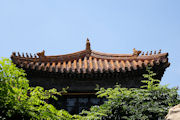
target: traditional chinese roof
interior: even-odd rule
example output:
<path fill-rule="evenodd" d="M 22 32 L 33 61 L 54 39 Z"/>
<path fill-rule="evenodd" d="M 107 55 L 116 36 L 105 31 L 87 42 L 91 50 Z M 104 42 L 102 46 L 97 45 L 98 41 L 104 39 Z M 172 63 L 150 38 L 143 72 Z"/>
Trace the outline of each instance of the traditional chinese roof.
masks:
<path fill-rule="evenodd" d="M 161 49 L 159 52 L 154 51 L 154 52 L 150 51 L 149 53 L 144 54 L 144 52 L 139 51 L 135 49 L 133 49 L 133 53 L 131 54 L 112 54 L 97 52 L 91 49 L 89 40 L 87 39 L 86 45 L 86 49 L 81 51 L 69 54 L 64 55 L 48 56 L 45 55 L 45 51 L 36 54 L 35 53 L 33 57 L 32 54 L 27 54 L 26 52 L 26 55 L 18 53 L 13 52 L 11 56 L 12 61 L 19 67 L 20 67 L 26 70 L 35 71 L 39 71 L 51 73 L 74 73 L 78 74 L 89 73 L 112 73 L 114 72 L 119 73 L 123 72 L 124 73 L 130 71 L 135 71 L 139 69 L 143 69 L 147 66 L 149 65 L 152 67 L 156 66 L 159 69 L 163 69 L 163 74 L 165 70 L 170 64 L 168 61 L 168 53 L 161 53 Z"/>

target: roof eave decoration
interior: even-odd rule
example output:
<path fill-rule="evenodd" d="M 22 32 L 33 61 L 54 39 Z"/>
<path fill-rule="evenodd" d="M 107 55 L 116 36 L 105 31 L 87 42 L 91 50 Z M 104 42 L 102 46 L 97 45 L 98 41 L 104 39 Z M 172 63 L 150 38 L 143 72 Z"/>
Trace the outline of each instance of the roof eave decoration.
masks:
<path fill-rule="evenodd" d="M 134 48 L 133 49 L 133 56 L 140 56 L 138 55 L 142 52 L 140 51 L 139 51 Z"/>
<path fill-rule="evenodd" d="M 38 58 L 45 57 L 45 51 L 44 50 L 41 52 L 40 52 L 36 54 L 40 57 Z"/>

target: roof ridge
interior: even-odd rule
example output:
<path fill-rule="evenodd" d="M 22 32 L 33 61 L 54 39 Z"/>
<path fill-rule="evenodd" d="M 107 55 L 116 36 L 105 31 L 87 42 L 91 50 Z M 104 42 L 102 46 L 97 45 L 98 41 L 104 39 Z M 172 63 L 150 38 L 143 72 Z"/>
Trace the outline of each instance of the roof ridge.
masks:
<path fill-rule="evenodd" d="M 93 57 L 102 58 L 100 57 L 105 58 L 109 58 L 107 59 L 112 58 L 112 59 L 115 58 L 119 58 L 119 59 L 124 57 L 127 58 L 134 57 L 132 58 L 136 57 L 140 58 L 145 57 L 145 58 L 149 57 L 153 56 L 151 57 L 158 56 L 163 56 L 167 57 L 168 55 L 168 53 L 161 53 L 161 51 L 160 49 L 157 55 L 155 50 L 153 55 L 151 50 L 150 53 L 146 52 L 146 54 L 144 54 L 144 51 L 141 55 L 127 54 L 116 54 L 106 53 L 98 52 L 93 50 L 89 51 L 85 50 L 80 51 L 68 54 L 58 55 L 51 56 L 47 56 L 46 57 L 45 52 L 43 49 L 43 51 L 36 54 L 34 54 L 34 56 L 30 53 L 31 54 L 26 53 L 26 57 L 23 52 L 21 55 L 18 51 L 16 56 L 16 52 L 13 52 L 11 56 L 11 58 L 15 57 L 27 59 L 41 59 L 45 58 L 46 60 L 49 59 L 53 59 L 70 60 L 79 59 L 85 57 L 85 56 L 88 57 L 92 56 Z M 37 56 L 38 54 L 38 58 Z"/>
<path fill-rule="evenodd" d="M 134 55 L 130 54 L 116 54 L 108 53 L 104 53 L 92 50 L 92 52 L 90 53 L 103 56 L 107 56 L 118 57 L 132 57 Z"/>

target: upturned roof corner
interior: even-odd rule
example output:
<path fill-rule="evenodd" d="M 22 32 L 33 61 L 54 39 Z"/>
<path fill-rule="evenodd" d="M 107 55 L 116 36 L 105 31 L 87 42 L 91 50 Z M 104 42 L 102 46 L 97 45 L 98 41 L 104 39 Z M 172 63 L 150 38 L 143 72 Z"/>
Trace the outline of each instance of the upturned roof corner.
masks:
<path fill-rule="evenodd" d="M 139 56 L 141 52 L 142 51 L 136 50 L 134 47 L 133 50 L 133 56 Z"/>
<path fill-rule="evenodd" d="M 42 52 L 38 52 L 37 55 L 40 57 L 38 58 L 42 57 L 45 57 L 45 51 L 43 50 Z"/>

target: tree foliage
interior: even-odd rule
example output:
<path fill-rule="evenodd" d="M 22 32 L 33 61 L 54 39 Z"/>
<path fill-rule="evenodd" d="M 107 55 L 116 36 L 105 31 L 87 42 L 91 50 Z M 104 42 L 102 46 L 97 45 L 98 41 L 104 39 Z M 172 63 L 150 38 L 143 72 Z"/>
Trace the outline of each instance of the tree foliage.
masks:
<path fill-rule="evenodd" d="M 167 114 L 168 110 L 171 106 L 177 105 L 180 102 L 178 93 L 177 92 L 177 88 L 172 88 L 170 89 L 166 87 L 168 86 L 163 86 L 159 85 L 159 80 L 153 78 L 156 74 L 152 72 L 148 66 L 147 71 L 148 73 L 143 75 L 145 79 L 144 81 L 143 79 L 144 86 L 141 87 L 146 89 L 134 88 L 129 89 L 127 88 L 121 88 L 120 85 L 116 85 L 115 88 L 107 88 L 109 89 L 100 88 L 100 91 L 97 92 L 98 97 L 103 97 L 107 98 L 107 100 L 103 105 L 97 106 L 92 106 L 90 110 L 91 111 L 82 111 L 81 116 L 77 116 L 81 119 L 88 120 L 95 120 L 93 119 L 100 120 L 152 120 L 159 120 L 164 119 L 165 115 Z"/>
<path fill-rule="evenodd" d="M 55 94 L 58 95 L 62 94 L 55 89 L 45 90 L 44 89 L 44 88 L 38 86 L 36 87 L 30 87 L 28 81 L 25 76 L 27 76 L 26 75 L 23 70 L 18 68 L 13 65 L 9 59 L 2 59 L 0 62 L 0 119 L 50 119 L 54 119 L 52 120 L 59 119 L 65 119 L 63 120 L 71 119 L 72 117 L 69 113 L 63 110 L 58 110 L 52 105 L 45 102 L 47 99 L 52 98 L 56 99 Z"/>

